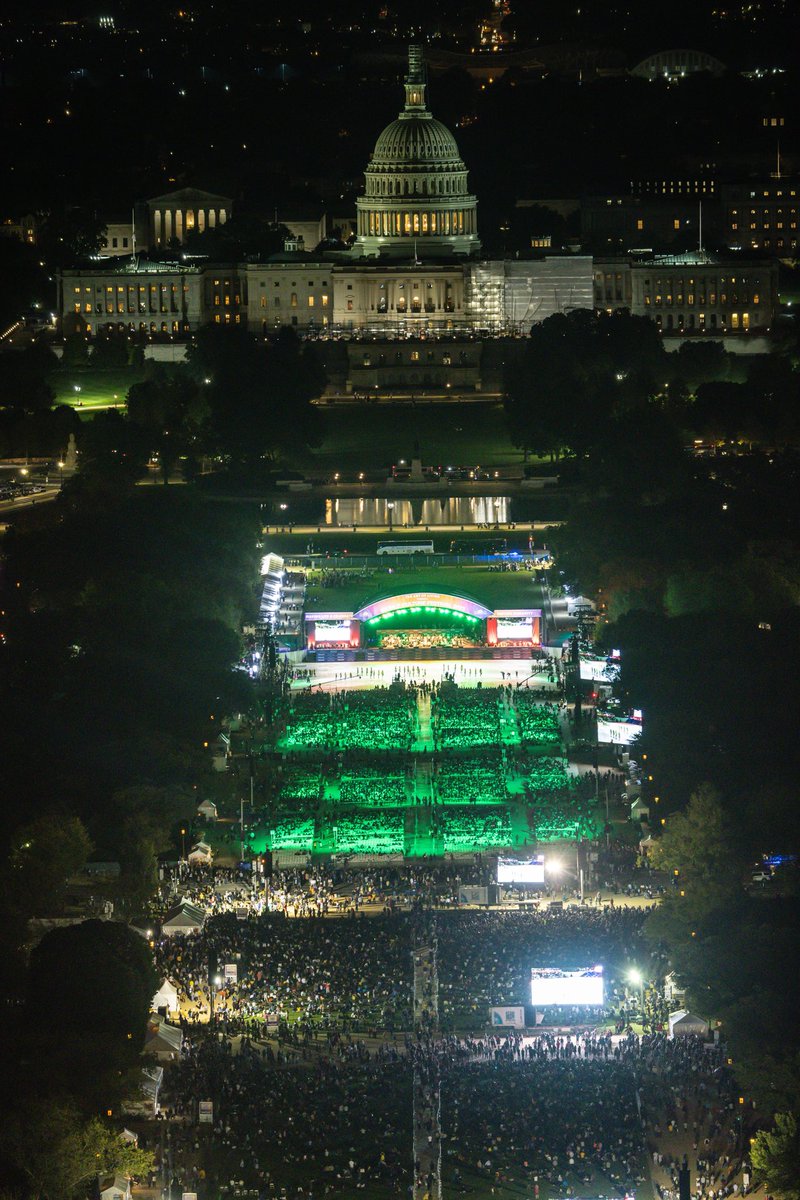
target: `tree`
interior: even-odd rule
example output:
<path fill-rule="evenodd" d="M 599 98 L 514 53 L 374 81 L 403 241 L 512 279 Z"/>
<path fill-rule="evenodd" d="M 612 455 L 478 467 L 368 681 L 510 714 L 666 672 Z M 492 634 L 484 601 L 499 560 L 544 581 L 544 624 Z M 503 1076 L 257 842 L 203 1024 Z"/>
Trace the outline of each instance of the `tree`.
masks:
<path fill-rule="evenodd" d="M 89 362 L 89 347 L 86 334 L 77 330 L 66 334 L 62 362 L 64 367 L 86 367 Z"/>
<path fill-rule="evenodd" d="M 137 786 L 121 790 L 112 796 L 111 809 L 119 830 L 119 852 L 122 872 L 121 889 L 131 904 L 142 903 L 150 897 L 158 884 L 157 857 L 175 846 L 176 827 L 193 819 L 195 808 L 194 794 L 190 789 L 174 787 Z"/>
<path fill-rule="evenodd" d="M 693 794 L 685 811 L 670 816 L 661 837 L 653 847 L 652 858 L 655 865 L 671 874 L 678 872 L 681 885 L 695 893 L 700 891 L 717 899 L 722 894 L 734 893 L 741 889 L 741 854 L 733 836 L 729 815 L 722 803 L 720 793 L 710 784 L 702 784 Z"/>
<path fill-rule="evenodd" d="M 127 416 L 141 431 L 151 451 L 158 454 L 163 483 L 167 484 L 171 474 L 179 459 L 204 437 L 209 414 L 209 407 L 205 389 L 184 372 L 169 372 L 163 367 L 159 367 L 145 380 L 132 386 L 129 390 L 127 400 Z"/>
<path fill-rule="evenodd" d="M 780 1200 L 800 1200 L 800 1132 L 795 1114 L 777 1112 L 772 1130 L 759 1130 L 751 1146 L 751 1158 L 756 1178 L 771 1193 L 776 1193 Z"/>
<path fill-rule="evenodd" d="M 99 413 L 82 425 L 79 446 L 81 456 L 79 473 L 69 481 L 68 490 L 78 496 L 87 490 L 95 494 L 104 491 L 117 496 L 133 487 L 145 473 L 149 450 L 140 428 L 115 408 Z"/>
<path fill-rule="evenodd" d="M 39 246 L 45 260 L 51 268 L 60 268 L 85 260 L 96 254 L 105 243 L 106 225 L 95 213 L 74 206 L 63 210 L 51 212 L 41 228 L 39 236 Z"/>
<path fill-rule="evenodd" d="M 285 226 L 273 223 L 266 223 L 255 217 L 237 214 L 225 223 L 200 231 L 195 229 L 187 235 L 183 249 L 190 255 L 205 256 L 212 261 L 231 262 L 257 255 L 268 257 L 282 251 L 289 231 Z M 309 245 L 308 250 L 315 249 Z"/>
<path fill-rule="evenodd" d="M 264 460 L 269 460 L 294 447 L 315 444 L 319 436 L 319 417 L 311 403 L 325 388 L 325 373 L 314 347 L 302 345 L 291 329 L 281 330 L 275 340 L 266 347 L 240 327 L 209 326 L 199 331 L 188 357 L 190 373 L 204 390 L 210 410 L 209 431 L 218 451 L 228 456 L 233 463 L 245 465 L 251 469 Z"/>
<path fill-rule="evenodd" d="M 691 391 L 695 391 L 700 384 L 727 380 L 729 375 L 730 365 L 730 356 L 721 342 L 684 341 L 676 353 L 670 355 L 670 371 L 678 378 L 684 381 Z"/>
<path fill-rule="evenodd" d="M 50 410 L 56 395 L 47 378 L 53 368 L 53 357 L 34 345 L 24 350 L 9 350 L 0 355 L 0 408 L 6 408 L 21 414 L 31 414 Z"/>
<path fill-rule="evenodd" d="M 153 1154 L 123 1140 L 113 1128 L 97 1118 L 83 1120 L 63 1102 L 43 1099 L 34 1100 L 11 1107 L 0 1131 L 0 1144 L 6 1157 L 28 1181 L 34 1200 L 70 1200 L 98 1175 L 118 1173 L 130 1177 L 145 1177 L 153 1167 Z"/>
<path fill-rule="evenodd" d="M 59 1090 L 74 1096 L 88 1112 L 119 1101 L 125 1073 L 138 1063 L 144 1041 L 151 1001 L 159 983 L 147 941 L 129 927 L 115 921 L 91 920 L 47 933 L 31 954 L 23 1023 L 27 1054 L 45 1068 Z M 40 1069 L 35 1064 L 28 1067 L 33 1073 Z"/>
<path fill-rule="evenodd" d="M 512 438 L 526 449 L 556 457 L 565 452 L 581 457 L 603 436 L 608 420 L 649 398 L 655 388 L 654 380 L 663 379 L 665 356 L 655 324 L 646 318 L 633 317 L 627 312 L 597 314 L 581 308 L 566 314 L 555 314 L 532 328 L 523 360 L 509 371 L 506 387 L 506 410 Z"/>
<path fill-rule="evenodd" d="M 88 833 L 78 817 L 65 818 L 63 813 L 50 812 L 16 831 L 2 875 L 4 904 L 26 917 L 52 914 L 60 906 L 68 879 L 85 864 L 92 847 Z"/>
<path fill-rule="evenodd" d="M 115 329 L 100 329 L 97 334 L 93 344 L 91 356 L 91 366 L 95 369 L 116 369 L 128 367 L 131 354 L 131 343 L 129 334 L 125 330 Z"/>

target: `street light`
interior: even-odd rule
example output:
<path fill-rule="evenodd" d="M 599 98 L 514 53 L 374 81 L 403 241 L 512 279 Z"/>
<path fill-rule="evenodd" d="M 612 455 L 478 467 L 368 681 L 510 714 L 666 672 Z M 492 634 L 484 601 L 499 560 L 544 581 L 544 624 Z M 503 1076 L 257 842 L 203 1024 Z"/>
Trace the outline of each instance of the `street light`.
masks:
<path fill-rule="evenodd" d="M 60 487 L 63 488 L 63 473 L 65 465 L 64 460 L 58 460 L 57 465 L 59 469 L 60 473 Z"/>
<path fill-rule="evenodd" d="M 389 532 L 391 533 L 393 529 L 393 521 L 394 501 L 388 501 L 387 504 L 388 518 L 388 522 Z"/>
<path fill-rule="evenodd" d="M 627 978 L 633 985 L 639 989 L 640 995 L 640 1002 L 642 1022 L 644 1021 L 644 978 L 641 972 L 636 968 L 631 968 L 628 972 Z"/>

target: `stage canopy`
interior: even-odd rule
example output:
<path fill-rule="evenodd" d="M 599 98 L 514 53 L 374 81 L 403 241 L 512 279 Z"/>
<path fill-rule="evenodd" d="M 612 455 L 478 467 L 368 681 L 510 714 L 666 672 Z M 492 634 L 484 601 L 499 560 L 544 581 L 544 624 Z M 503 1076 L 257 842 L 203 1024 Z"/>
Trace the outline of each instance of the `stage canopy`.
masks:
<path fill-rule="evenodd" d="M 451 615 L 456 618 L 461 617 L 469 621 L 484 621 L 492 615 L 491 611 L 476 601 L 460 595 L 431 592 L 415 592 L 386 597 L 368 604 L 354 614 L 355 618 L 370 625 L 396 617 L 418 615 L 421 621 L 433 615 Z"/>

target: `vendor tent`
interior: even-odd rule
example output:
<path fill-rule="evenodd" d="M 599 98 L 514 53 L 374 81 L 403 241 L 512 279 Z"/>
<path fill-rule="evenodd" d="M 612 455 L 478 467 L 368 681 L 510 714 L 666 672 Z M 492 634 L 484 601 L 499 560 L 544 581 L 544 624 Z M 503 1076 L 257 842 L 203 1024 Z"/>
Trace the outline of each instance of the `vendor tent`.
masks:
<path fill-rule="evenodd" d="M 167 1024 L 163 1020 L 153 1019 L 149 1022 L 145 1040 L 144 1053 L 155 1056 L 161 1062 L 178 1060 L 183 1042 L 183 1034 L 181 1030 Z"/>
<path fill-rule="evenodd" d="M 130 1182 L 125 1176 L 119 1175 L 98 1178 L 98 1187 L 100 1200 L 130 1200 L 131 1192 Z"/>
<path fill-rule="evenodd" d="M 707 1036 L 709 1032 L 709 1023 L 702 1018 L 685 1010 L 681 1009 L 669 1015 L 668 1020 L 670 1037 L 674 1037 L 689 1034 Z"/>
<path fill-rule="evenodd" d="M 201 909 L 184 900 L 183 900 L 168 911 L 162 923 L 162 935 L 169 936 L 198 932 L 203 928 L 205 921 L 205 914 Z"/>
<path fill-rule="evenodd" d="M 140 1069 L 133 1088 L 128 1092 L 122 1103 L 122 1112 L 128 1116 L 151 1118 L 157 1115 L 159 1111 L 159 1094 L 164 1072 L 164 1067 L 153 1064 Z"/>
<path fill-rule="evenodd" d="M 199 841 L 191 849 L 187 857 L 189 863 L 197 864 L 199 863 L 206 864 L 210 864 L 212 860 L 212 851 L 210 845 L 203 841 Z"/>
<path fill-rule="evenodd" d="M 171 981 L 165 979 L 151 1001 L 151 1011 L 158 1012 L 163 1009 L 169 1012 L 175 1011 L 179 1008 L 178 993 L 178 989 Z"/>
<path fill-rule="evenodd" d="M 199 803 L 197 807 L 197 815 L 212 821 L 217 821 L 217 805 L 211 800 L 207 798 Z"/>

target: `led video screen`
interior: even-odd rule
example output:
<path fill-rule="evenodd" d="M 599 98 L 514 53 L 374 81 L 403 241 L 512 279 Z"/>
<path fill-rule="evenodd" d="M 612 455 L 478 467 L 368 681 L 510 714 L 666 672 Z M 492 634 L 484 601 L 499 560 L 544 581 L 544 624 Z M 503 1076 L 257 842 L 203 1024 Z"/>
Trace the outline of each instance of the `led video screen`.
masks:
<path fill-rule="evenodd" d="M 533 623 L 531 617 L 525 618 L 497 618 L 497 634 L 498 640 L 531 640 Z"/>
<path fill-rule="evenodd" d="M 349 621 L 327 621 L 323 620 L 315 622 L 315 634 L 317 642 L 349 642 L 351 629 Z"/>
<path fill-rule="evenodd" d="M 515 860 L 499 858 L 497 866 L 497 883 L 524 883 L 543 884 L 545 880 L 544 869 L 544 858 L 540 856 L 525 860 Z"/>
<path fill-rule="evenodd" d="M 604 1003 L 603 966 L 569 971 L 552 968 L 533 968 L 531 974 L 531 1003 L 538 1008 L 553 1005 L 576 1005 L 599 1006 Z"/>

